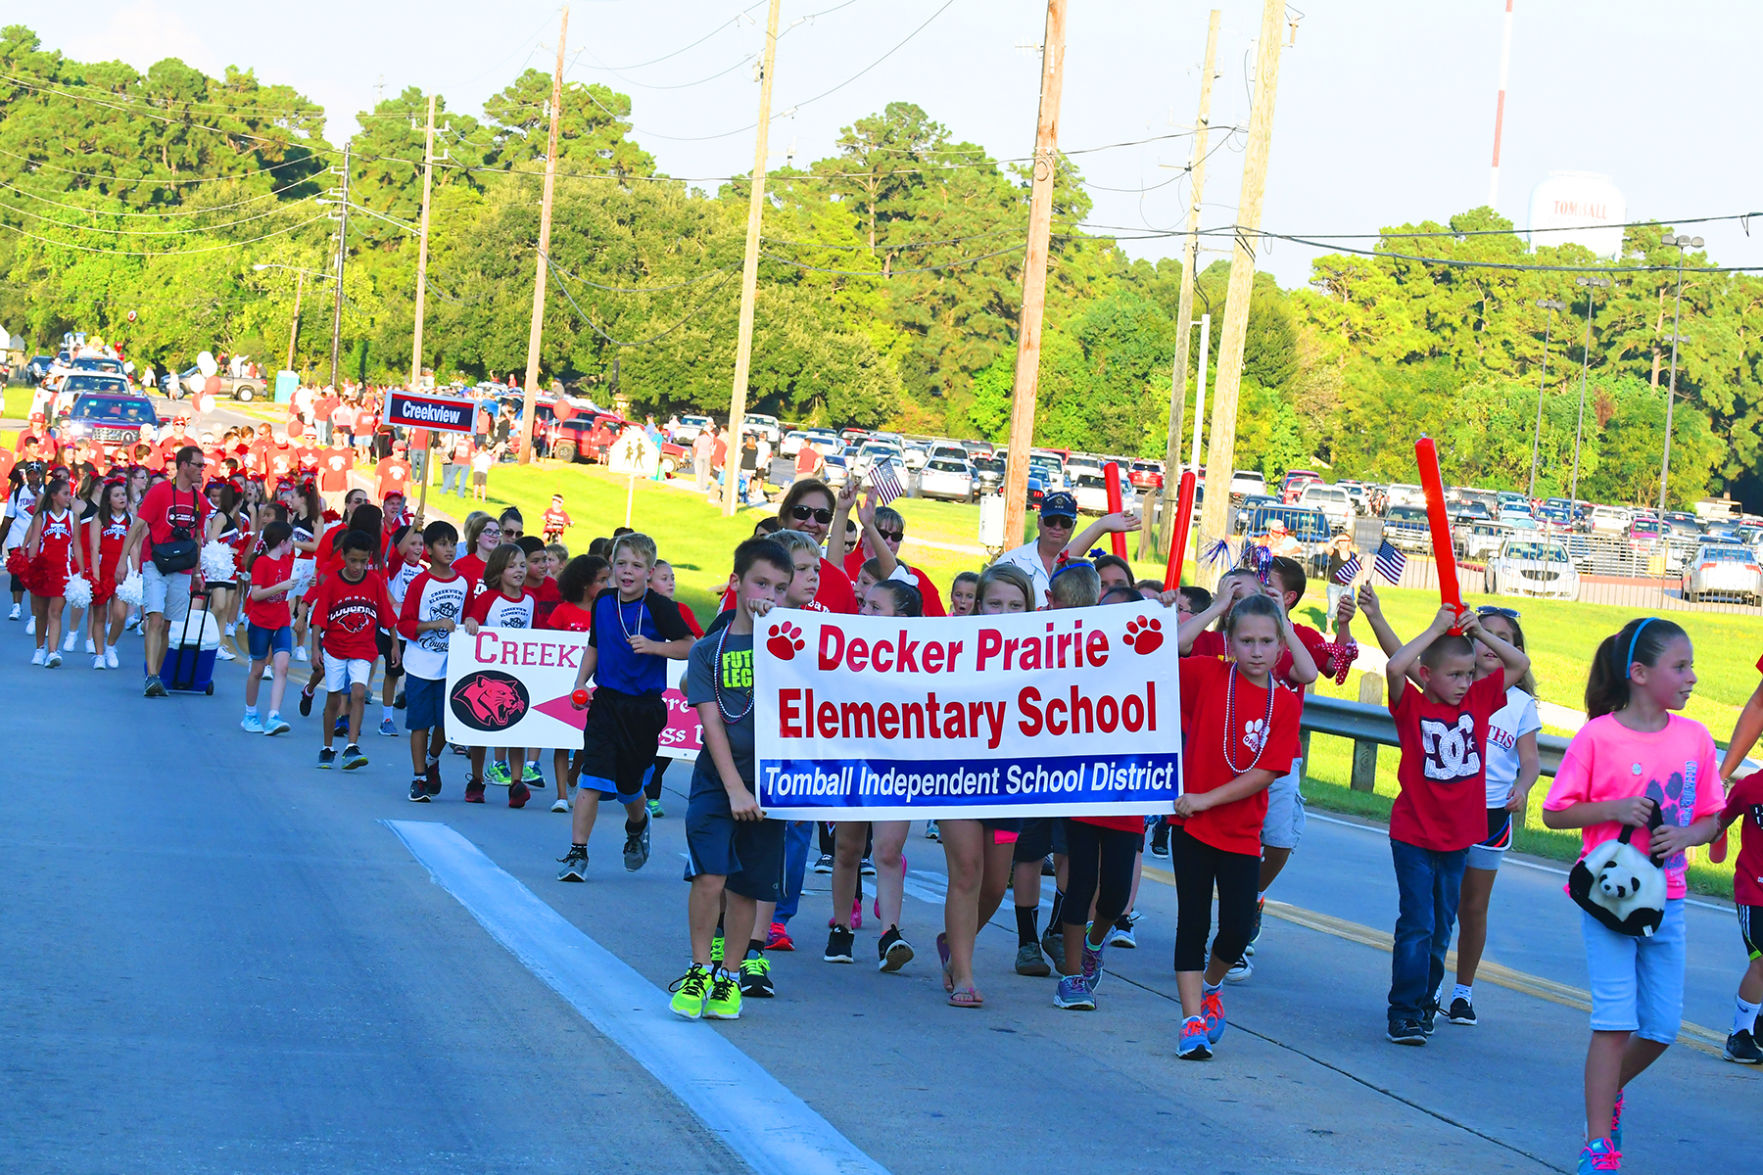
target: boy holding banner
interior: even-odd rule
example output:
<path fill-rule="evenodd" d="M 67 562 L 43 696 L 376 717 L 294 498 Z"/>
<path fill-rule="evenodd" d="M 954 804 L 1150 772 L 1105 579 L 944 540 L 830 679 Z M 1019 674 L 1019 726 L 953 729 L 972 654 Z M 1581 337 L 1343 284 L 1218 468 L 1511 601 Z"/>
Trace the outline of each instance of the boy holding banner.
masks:
<path fill-rule="evenodd" d="M 701 717 L 704 749 L 694 765 L 686 817 L 690 893 L 688 909 L 692 964 L 673 988 L 670 1010 L 685 1019 L 737 1019 L 740 1015 L 743 987 L 772 995 L 763 940 L 753 938 L 758 905 L 780 897 L 784 850 L 784 822 L 766 820 L 755 798 L 755 739 L 753 662 L 754 622 L 782 599 L 793 575 L 792 559 L 780 544 L 767 539 L 750 539 L 736 548 L 731 585 L 736 601 L 729 623 L 691 648 L 685 682 L 685 696 Z M 738 980 L 712 955 L 713 936 L 720 918 L 727 942 L 747 944 Z"/>

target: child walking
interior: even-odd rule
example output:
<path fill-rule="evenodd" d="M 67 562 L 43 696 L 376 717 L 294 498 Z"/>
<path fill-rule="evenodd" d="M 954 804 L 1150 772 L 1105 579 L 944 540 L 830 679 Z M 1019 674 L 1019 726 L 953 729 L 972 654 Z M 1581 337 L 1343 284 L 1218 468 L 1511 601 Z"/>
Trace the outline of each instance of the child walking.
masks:
<path fill-rule="evenodd" d="M 383 577 L 369 566 L 377 554 L 378 536 L 351 529 L 338 544 L 343 565 L 320 584 L 311 604 L 311 626 L 321 634 L 326 698 L 322 745 L 317 766 L 329 770 L 338 760 L 332 742 L 345 711 L 347 739 L 342 758 L 342 769 L 353 770 L 368 764 L 359 746 L 360 727 L 373 664 L 378 655 L 377 628 L 394 628 L 398 622 Z M 397 664 L 397 651 L 394 646 L 387 663 Z"/>
<path fill-rule="evenodd" d="M 265 526 L 260 537 L 265 549 L 248 563 L 250 582 L 244 605 L 250 666 L 245 683 L 245 712 L 240 726 L 245 732 L 273 736 L 288 732 L 291 726 L 280 716 L 293 646 L 293 636 L 289 594 L 295 585 L 292 528 L 288 523 L 276 521 Z M 259 717 L 258 698 L 265 666 L 273 666 L 267 719 Z"/>
<path fill-rule="evenodd" d="M 1686 849 L 1709 841 L 1717 833 L 1725 800 L 1711 736 L 1701 724 L 1680 716 L 1696 684 L 1691 641 L 1680 625 L 1650 616 L 1634 620 L 1599 645 L 1588 678 L 1585 702 L 1589 720 L 1573 737 L 1543 805 L 1543 822 L 1552 829 L 1582 829 L 1583 853 L 1618 836 L 1625 825 L 1634 829 L 1630 844 L 1664 864 L 1666 899 L 1662 923 L 1651 937 L 1631 937 L 1610 929 L 1587 913 L 1581 916 L 1592 997 L 1591 1036 L 1584 1070 L 1586 1141 L 1577 1161 L 1579 1174 L 1621 1170 L 1624 1087 L 1665 1053 L 1679 1032 L 1684 989 Z M 1649 833 L 1655 811 L 1664 823 Z"/>
<path fill-rule="evenodd" d="M 408 800 L 426 804 L 441 792 L 440 755 L 445 743 L 445 686 L 450 635 L 464 617 L 472 583 L 454 568 L 458 539 L 456 528 L 446 521 L 434 521 L 423 528 L 422 537 L 428 565 L 406 588 L 399 615 L 398 631 L 404 639 L 405 697 L 405 724 L 409 737 L 413 771 Z"/>

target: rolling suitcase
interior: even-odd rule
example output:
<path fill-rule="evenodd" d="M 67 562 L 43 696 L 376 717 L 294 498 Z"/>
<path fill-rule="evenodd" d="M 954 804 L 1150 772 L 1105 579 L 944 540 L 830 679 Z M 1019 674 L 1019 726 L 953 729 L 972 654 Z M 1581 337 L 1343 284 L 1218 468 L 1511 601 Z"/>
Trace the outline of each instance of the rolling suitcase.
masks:
<path fill-rule="evenodd" d="M 218 627 L 209 609 L 210 595 L 206 592 L 192 593 L 191 604 L 183 623 L 182 631 L 170 641 L 158 675 L 168 691 L 212 695 L 214 691 L 213 676 L 219 641 Z M 201 602 L 200 623 L 193 626 L 197 613 L 196 600 Z"/>

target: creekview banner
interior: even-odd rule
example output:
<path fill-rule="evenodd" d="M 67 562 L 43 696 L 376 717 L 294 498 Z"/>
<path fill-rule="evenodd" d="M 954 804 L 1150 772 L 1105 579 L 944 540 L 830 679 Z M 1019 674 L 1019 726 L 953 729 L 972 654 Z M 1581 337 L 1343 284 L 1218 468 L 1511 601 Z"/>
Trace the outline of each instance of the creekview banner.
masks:
<path fill-rule="evenodd" d="M 1180 714 L 1175 613 L 1153 604 L 1144 609 L 1116 606 L 987 617 L 896 619 L 776 610 L 755 624 L 756 795 L 769 817 L 835 820 L 1147 814 L 1169 812 L 1180 791 Z"/>
<path fill-rule="evenodd" d="M 449 742 L 464 746 L 580 749 L 588 710 L 574 707 L 570 697 L 588 640 L 587 633 L 483 627 L 474 635 L 455 628 L 449 643 L 445 730 Z M 661 734 L 660 756 L 695 760 L 703 742 L 697 712 L 686 704 L 682 684 L 686 661 L 670 661 L 665 696 L 670 722 Z"/>

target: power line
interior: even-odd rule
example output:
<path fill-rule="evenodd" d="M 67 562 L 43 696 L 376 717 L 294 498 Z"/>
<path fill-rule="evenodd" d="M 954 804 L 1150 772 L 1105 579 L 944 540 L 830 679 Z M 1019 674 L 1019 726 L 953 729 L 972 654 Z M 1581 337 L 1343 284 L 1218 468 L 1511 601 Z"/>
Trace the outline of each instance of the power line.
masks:
<path fill-rule="evenodd" d="M 0 180 L 0 188 L 5 188 L 33 200 L 63 209 L 83 212 L 95 215 L 152 218 L 163 218 L 204 215 L 213 212 L 246 206 L 274 197 L 292 189 L 312 182 L 311 178 L 304 178 L 268 192 L 231 203 L 198 208 L 170 207 L 163 211 L 134 211 L 97 209 L 60 202 Z"/>
<path fill-rule="evenodd" d="M 575 300 L 557 267 L 548 255 L 541 254 L 548 269 L 559 277 L 559 288 L 580 319 L 595 334 L 609 345 L 620 348 L 634 348 L 649 345 L 666 337 L 690 321 L 700 316 L 714 294 L 729 282 L 740 271 L 732 269 L 724 274 L 723 280 L 709 290 L 701 301 L 684 316 L 660 332 L 645 339 L 629 341 L 615 339 L 586 313 Z"/>
<path fill-rule="evenodd" d="M 133 236 L 174 236 L 203 233 L 229 228 L 275 216 L 308 203 L 316 196 L 288 203 L 251 216 L 228 222 L 169 229 L 144 229 L 110 228 L 60 220 L 25 209 L 14 208 L 0 203 L 0 210 L 36 219 L 49 224 L 81 231 Z"/>
<path fill-rule="evenodd" d="M 704 35 L 684 46 L 665 54 L 645 61 L 627 65 L 604 67 L 610 70 L 633 70 L 655 65 L 681 55 L 706 42 L 727 28 L 738 25 L 741 18 L 759 8 L 764 7 L 767 0 L 759 1 L 741 10 L 735 16 L 721 22 Z"/>
<path fill-rule="evenodd" d="M 1009 247 L 945 263 L 914 267 L 890 269 L 886 274 L 880 270 L 846 270 L 813 266 L 767 252 L 760 254 L 763 258 L 804 271 L 837 275 L 876 278 L 938 271 L 977 263 L 989 259 L 1005 255 L 1019 255 L 1026 240 Z"/>
<path fill-rule="evenodd" d="M 22 161 L 34 169 L 38 168 L 89 179 L 121 184 L 163 186 L 232 181 L 300 164 L 320 164 L 315 157 L 293 157 L 266 166 L 226 175 L 186 178 L 129 177 L 113 173 L 80 171 L 33 159 L 1 147 L 0 153 Z M 91 152 L 82 157 L 113 158 L 108 153 Z"/>
<path fill-rule="evenodd" d="M 84 101 L 123 113 L 136 115 L 185 129 L 200 129 L 232 138 L 241 138 L 275 146 L 284 147 L 301 140 L 294 139 L 284 140 L 255 134 L 248 131 L 233 131 L 168 116 L 149 110 L 140 109 L 134 102 L 123 105 L 97 98 L 70 93 L 48 86 L 39 85 L 12 75 L 0 74 L 0 81 L 8 81 L 35 91 L 51 94 L 74 101 Z"/>
<path fill-rule="evenodd" d="M 1380 250 L 1334 245 L 1296 235 L 1277 233 L 1266 230 L 1240 230 L 1255 236 L 1281 240 L 1322 250 L 1377 258 L 1448 267 L 1546 272 L 1631 273 L 1655 273 L 1676 272 L 1677 265 L 1629 266 L 1591 264 L 1573 265 L 1488 261 L 1469 259 L 1424 257 Z M 1697 267 L 1692 271 L 1699 274 L 1763 272 L 1763 265 L 1750 266 L 1719 266 Z M 1204 230 L 1202 235 L 1218 235 L 1222 230 Z M 1228 231 L 1233 234 L 1239 231 L 1234 226 Z"/>
<path fill-rule="evenodd" d="M 717 268 L 690 280 L 662 286 L 640 287 L 618 287 L 600 284 L 567 272 L 557 263 L 553 257 L 547 256 L 546 261 L 553 271 L 581 285 L 607 292 L 643 294 L 663 292 L 695 286 L 717 275 L 738 271 L 725 266 Z"/>
<path fill-rule="evenodd" d="M 96 254 L 139 257 L 172 257 L 217 252 L 238 248 L 276 237 L 328 218 L 327 214 L 322 213 L 304 221 L 249 239 L 202 248 L 156 251 L 133 251 L 92 247 L 37 235 L 0 220 L 0 227 L 26 238 L 58 247 Z"/>

